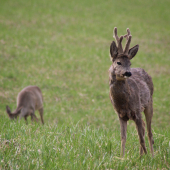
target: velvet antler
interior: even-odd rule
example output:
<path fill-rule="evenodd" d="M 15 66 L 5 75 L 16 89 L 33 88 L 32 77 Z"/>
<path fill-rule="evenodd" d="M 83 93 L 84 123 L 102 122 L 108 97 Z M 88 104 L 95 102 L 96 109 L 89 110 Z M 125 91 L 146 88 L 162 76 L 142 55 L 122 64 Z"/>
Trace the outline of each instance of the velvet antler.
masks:
<path fill-rule="evenodd" d="M 129 49 L 130 48 L 130 44 L 132 36 L 130 32 L 129 28 L 127 28 L 127 34 L 123 36 L 127 39 L 127 40 L 125 48 L 123 53 L 126 55 L 128 55 Z"/>
<path fill-rule="evenodd" d="M 119 38 L 117 34 L 117 27 L 115 27 L 114 30 L 113 36 L 116 40 L 118 48 L 118 52 L 119 54 L 124 52 L 123 51 L 123 50 L 121 42 L 122 42 L 123 38 L 123 36 L 122 36 Z"/>
<path fill-rule="evenodd" d="M 129 28 L 127 28 L 127 34 L 123 36 L 120 36 L 120 38 L 118 37 L 117 32 L 117 27 L 114 28 L 114 33 L 113 37 L 114 37 L 117 43 L 118 49 L 118 54 L 123 54 L 128 55 L 131 41 L 132 36 L 130 32 Z M 122 45 L 123 44 L 121 44 L 124 37 L 125 37 L 127 41 L 125 46 L 124 51 Z"/>

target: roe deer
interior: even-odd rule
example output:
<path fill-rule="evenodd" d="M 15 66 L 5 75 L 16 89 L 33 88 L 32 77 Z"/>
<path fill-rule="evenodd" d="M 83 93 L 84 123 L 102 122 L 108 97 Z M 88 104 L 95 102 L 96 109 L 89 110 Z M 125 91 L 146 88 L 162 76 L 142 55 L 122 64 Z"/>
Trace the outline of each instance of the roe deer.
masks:
<path fill-rule="evenodd" d="M 38 120 L 38 119 L 35 114 L 35 110 L 38 110 L 40 115 L 42 124 L 44 124 L 43 115 L 43 99 L 41 91 L 39 87 L 35 86 L 27 86 L 20 92 L 19 93 L 17 97 L 17 107 L 15 111 L 13 112 L 12 113 L 9 107 L 10 106 L 6 106 L 6 111 L 10 119 L 16 119 L 19 115 L 20 119 L 23 117 L 24 117 L 27 124 L 27 118 L 30 114 L 31 117 L 31 120 L 34 121 L 34 118 L 37 122 Z"/>
<path fill-rule="evenodd" d="M 117 47 L 115 42 L 113 41 L 110 46 L 110 54 L 112 62 L 113 62 L 109 70 L 109 75 L 110 95 L 110 99 L 115 111 L 118 115 L 120 123 L 121 131 L 121 156 L 124 156 L 125 152 L 126 135 L 127 129 L 127 122 L 129 119 L 135 122 L 138 133 L 140 144 L 140 155 L 147 152 L 145 145 L 145 124 L 142 118 L 141 112 L 144 111 L 145 116 L 146 120 L 149 143 L 152 156 L 154 156 L 153 147 L 154 142 L 152 133 L 151 128 L 151 122 L 153 114 L 153 104 L 152 100 L 153 90 L 153 84 L 152 79 L 143 69 L 139 68 L 130 68 L 131 64 L 130 60 L 137 54 L 140 45 L 136 45 L 129 49 L 131 40 L 131 36 L 129 28 L 127 30 L 127 34 L 119 38 L 117 34 L 117 29 L 115 26 L 114 31 L 114 36 L 117 42 Z M 126 45 L 124 51 L 121 43 L 125 36 L 127 40 Z"/>

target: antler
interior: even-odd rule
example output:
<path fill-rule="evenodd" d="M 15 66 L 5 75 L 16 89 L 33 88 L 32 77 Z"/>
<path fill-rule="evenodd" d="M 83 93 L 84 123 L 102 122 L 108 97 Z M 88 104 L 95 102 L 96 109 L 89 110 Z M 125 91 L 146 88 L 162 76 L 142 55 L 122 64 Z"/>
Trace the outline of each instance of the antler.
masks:
<path fill-rule="evenodd" d="M 129 49 L 132 36 L 130 32 L 129 28 L 127 28 L 127 34 L 123 36 L 127 39 L 127 40 L 125 48 L 123 53 L 126 55 L 128 55 L 128 53 Z"/>
<path fill-rule="evenodd" d="M 121 42 L 122 42 L 123 38 L 123 36 L 122 36 L 119 38 L 117 34 L 117 27 L 115 27 L 114 30 L 113 36 L 116 40 L 118 47 L 118 53 L 123 53 L 123 50 Z"/>
<path fill-rule="evenodd" d="M 127 34 L 123 36 L 128 40 L 128 36 L 132 35 L 131 34 L 129 28 L 127 28 Z"/>
<path fill-rule="evenodd" d="M 127 28 L 127 34 L 123 36 L 120 36 L 120 38 L 118 37 L 117 32 L 117 27 L 115 27 L 114 30 L 114 35 L 113 36 L 116 40 L 118 47 L 118 52 L 119 54 L 123 54 L 128 55 L 130 44 L 132 36 L 130 32 L 129 28 Z M 124 37 L 127 39 L 127 40 L 124 51 L 123 50 L 122 44 L 121 44 Z"/>

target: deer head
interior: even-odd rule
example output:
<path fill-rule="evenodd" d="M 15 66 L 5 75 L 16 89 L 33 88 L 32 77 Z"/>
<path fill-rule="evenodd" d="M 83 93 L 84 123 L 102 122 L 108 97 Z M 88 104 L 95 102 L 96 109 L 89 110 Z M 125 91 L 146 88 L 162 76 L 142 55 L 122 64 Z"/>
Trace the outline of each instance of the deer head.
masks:
<path fill-rule="evenodd" d="M 18 110 L 17 108 L 16 111 L 12 113 L 8 105 L 6 107 L 6 111 L 10 119 L 17 119 L 17 117 L 19 114 L 22 108 L 21 106 Z"/>
<path fill-rule="evenodd" d="M 127 27 L 127 34 L 123 36 L 118 37 L 117 33 L 117 29 L 115 26 L 114 31 L 114 36 L 112 36 L 116 39 L 117 45 L 116 45 L 115 41 L 112 42 L 110 46 L 110 53 L 111 59 L 113 63 L 112 66 L 113 66 L 113 70 L 116 76 L 116 79 L 119 80 L 123 80 L 131 76 L 132 74 L 130 70 L 131 63 L 130 60 L 137 54 L 139 47 L 139 45 L 135 45 L 135 46 L 129 49 L 132 36 L 130 33 L 130 31 Z M 121 44 L 124 37 L 128 40 L 127 41 L 124 49 L 123 51 L 122 44 Z"/>

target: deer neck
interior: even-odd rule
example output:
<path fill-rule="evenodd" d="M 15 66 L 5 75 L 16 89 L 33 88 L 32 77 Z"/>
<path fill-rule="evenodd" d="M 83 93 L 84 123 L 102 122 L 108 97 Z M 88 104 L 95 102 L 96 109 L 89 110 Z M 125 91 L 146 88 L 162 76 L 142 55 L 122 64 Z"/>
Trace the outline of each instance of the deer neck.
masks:
<path fill-rule="evenodd" d="M 112 96 L 114 100 L 118 100 L 116 101 L 120 103 L 124 104 L 122 103 L 127 103 L 128 100 L 129 102 L 130 93 L 130 89 L 127 81 L 129 80 L 125 79 L 116 79 L 116 75 L 114 75 L 113 77 L 112 75 L 112 80 L 110 82 L 111 87 L 110 90 Z"/>
<path fill-rule="evenodd" d="M 121 94 L 122 92 L 124 95 L 124 92 L 129 92 L 129 86 L 127 80 L 128 79 L 116 79 L 115 84 L 116 89 L 115 90 L 119 93 Z"/>
<path fill-rule="evenodd" d="M 130 89 L 128 83 L 128 79 L 117 77 L 119 76 L 116 76 L 114 68 L 111 66 L 109 70 L 109 80 L 110 88 L 110 92 L 117 96 L 118 95 L 123 97 L 123 95 L 125 99 L 126 98 L 130 95 Z"/>

